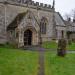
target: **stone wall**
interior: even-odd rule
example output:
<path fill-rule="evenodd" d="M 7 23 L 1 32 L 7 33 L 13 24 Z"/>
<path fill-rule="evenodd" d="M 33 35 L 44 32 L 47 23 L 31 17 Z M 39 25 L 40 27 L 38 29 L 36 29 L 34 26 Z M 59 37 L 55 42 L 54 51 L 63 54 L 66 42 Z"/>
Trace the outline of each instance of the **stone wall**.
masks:
<path fill-rule="evenodd" d="M 47 39 L 49 37 L 52 37 L 52 12 L 41 10 L 39 10 L 31 8 L 23 7 L 11 5 L 6 5 L 6 10 L 7 8 L 6 12 L 6 16 L 7 20 L 6 18 L 7 22 L 6 20 L 7 24 L 6 22 L 7 26 L 13 21 L 17 14 L 18 16 L 18 13 L 22 13 L 27 11 L 28 10 L 32 11 L 32 12 L 37 20 L 38 20 L 39 23 L 41 21 L 39 20 L 43 17 L 46 17 L 48 21 L 47 27 L 47 31 L 45 35 L 41 35 L 43 39 Z M 12 10 L 11 11 L 11 9 L 12 9 Z M 12 12 L 13 12 L 13 13 L 12 14 Z M 52 38 L 50 38 L 50 39 L 51 39 Z"/>
<path fill-rule="evenodd" d="M 41 34 L 41 35 L 43 42 L 46 41 L 50 41 L 52 39 L 53 33 L 53 10 L 50 5 L 45 4 L 41 3 L 39 4 L 37 1 L 35 4 L 35 2 L 31 0 L 27 5 L 26 1 L 25 3 L 24 0 L 8 0 L 7 2 L 3 3 L 0 3 L 0 11 L 1 12 L 0 15 L 1 16 L 0 19 L 0 30 L 1 34 L 0 37 L 1 35 L 0 39 L 1 41 L 1 37 L 3 39 L 4 37 L 5 41 L 7 39 L 6 36 L 6 29 L 9 24 L 14 20 L 16 16 L 20 13 L 27 12 L 25 11 L 30 10 L 32 12 L 36 19 L 38 23 L 39 24 L 42 17 L 43 17 L 47 18 L 48 22 L 46 28 L 47 26 L 47 29 L 46 34 Z M 2 1 L 3 2 L 4 0 L 1 0 L 0 2 Z M 61 28 L 57 28 L 58 30 Z M 64 28 L 63 30 L 65 30 Z"/>
<path fill-rule="evenodd" d="M 5 28 L 6 30 L 5 21 L 5 14 L 4 5 L 2 4 L 0 4 L 0 43 L 5 43 L 6 39 L 6 33 Z"/>

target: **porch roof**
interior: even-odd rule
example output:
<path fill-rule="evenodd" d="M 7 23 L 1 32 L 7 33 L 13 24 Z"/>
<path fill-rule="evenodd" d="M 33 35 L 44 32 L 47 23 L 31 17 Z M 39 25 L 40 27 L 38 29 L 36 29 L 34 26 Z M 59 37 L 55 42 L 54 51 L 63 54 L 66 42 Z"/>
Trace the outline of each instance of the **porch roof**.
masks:
<path fill-rule="evenodd" d="M 8 25 L 7 30 L 15 29 L 18 25 L 18 23 L 19 25 L 21 21 L 26 14 L 28 12 L 23 12 L 25 13 L 19 13 L 12 22 Z"/>

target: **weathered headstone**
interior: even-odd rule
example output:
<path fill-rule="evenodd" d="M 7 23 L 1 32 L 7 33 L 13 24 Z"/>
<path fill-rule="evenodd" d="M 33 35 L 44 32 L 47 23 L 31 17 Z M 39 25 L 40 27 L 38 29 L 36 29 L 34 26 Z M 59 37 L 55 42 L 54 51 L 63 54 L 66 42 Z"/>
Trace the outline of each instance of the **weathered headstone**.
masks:
<path fill-rule="evenodd" d="M 67 43 L 65 39 L 59 39 L 58 43 L 57 54 L 59 56 L 60 56 L 64 57 L 66 54 L 66 47 Z"/>

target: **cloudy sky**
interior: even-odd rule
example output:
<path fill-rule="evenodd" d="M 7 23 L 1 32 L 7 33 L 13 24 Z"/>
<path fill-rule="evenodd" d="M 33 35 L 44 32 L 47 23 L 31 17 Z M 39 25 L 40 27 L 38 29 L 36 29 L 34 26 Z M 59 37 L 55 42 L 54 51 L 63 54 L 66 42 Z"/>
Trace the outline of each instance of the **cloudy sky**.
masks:
<path fill-rule="evenodd" d="M 75 0 L 54 0 L 56 1 L 55 5 L 56 11 L 59 11 L 63 17 L 67 12 L 68 14 L 71 13 L 72 9 L 74 9 L 75 7 Z M 43 2 L 41 3 L 51 4 L 52 5 L 53 0 L 35 0 L 33 1 Z"/>

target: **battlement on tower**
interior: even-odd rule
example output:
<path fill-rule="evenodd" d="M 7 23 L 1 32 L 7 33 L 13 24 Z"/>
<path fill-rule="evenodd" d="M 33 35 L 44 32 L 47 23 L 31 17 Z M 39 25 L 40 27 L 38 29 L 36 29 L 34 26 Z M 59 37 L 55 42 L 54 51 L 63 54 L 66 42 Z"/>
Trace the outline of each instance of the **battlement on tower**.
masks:
<path fill-rule="evenodd" d="M 51 5 L 46 4 L 37 2 L 32 1 L 31 4 L 34 6 L 45 8 L 47 8 L 51 9 Z"/>
<path fill-rule="evenodd" d="M 37 8 L 37 7 L 41 9 L 46 9 L 51 10 L 52 9 L 51 5 L 45 4 L 43 3 L 35 2 L 32 0 L 0 0 L 0 3 L 9 3 L 7 4 L 11 3 L 9 4 L 19 5 L 17 6 L 21 5 L 25 6 L 29 6 Z"/>

